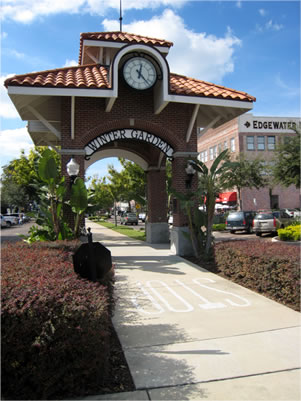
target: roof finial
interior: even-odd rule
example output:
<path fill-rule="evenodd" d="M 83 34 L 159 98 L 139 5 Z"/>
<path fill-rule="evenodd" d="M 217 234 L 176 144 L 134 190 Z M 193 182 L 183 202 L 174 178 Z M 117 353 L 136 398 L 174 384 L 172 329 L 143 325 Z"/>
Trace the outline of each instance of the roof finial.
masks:
<path fill-rule="evenodd" d="M 123 20 L 122 13 L 122 0 L 120 0 L 120 19 L 119 17 L 120 25 L 120 32 L 122 32 L 122 18 Z"/>

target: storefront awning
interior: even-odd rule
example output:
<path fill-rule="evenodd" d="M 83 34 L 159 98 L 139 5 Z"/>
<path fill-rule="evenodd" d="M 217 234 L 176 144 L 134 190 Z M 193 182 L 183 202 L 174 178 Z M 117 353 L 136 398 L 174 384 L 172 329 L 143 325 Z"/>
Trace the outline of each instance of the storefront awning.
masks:
<path fill-rule="evenodd" d="M 222 203 L 235 202 L 237 202 L 237 193 L 235 192 L 226 192 L 224 193 L 220 193 L 218 199 L 220 199 Z"/>

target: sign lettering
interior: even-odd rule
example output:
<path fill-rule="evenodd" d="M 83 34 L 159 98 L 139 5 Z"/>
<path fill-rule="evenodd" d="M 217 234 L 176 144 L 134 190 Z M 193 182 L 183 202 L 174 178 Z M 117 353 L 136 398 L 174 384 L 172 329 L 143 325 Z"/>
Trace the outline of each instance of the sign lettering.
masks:
<path fill-rule="evenodd" d="M 168 159 L 172 159 L 174 150 L 169 144 L 159 137 L 153 134 L 149 133 L 145 131 L 133 129 L 123 129 L 119 130 L 114 130 L 100 135 L 89 142 L 85 147 L 85 153 L 86 151 L 85 159 L 89 160 L 93 154 L 97 151 L 103 146 L 112 142 L 120 140 L 125 140 L 127 139 L 132 140 L 136 140 L 151 144 L 159 149 L 166 155 Z"/>

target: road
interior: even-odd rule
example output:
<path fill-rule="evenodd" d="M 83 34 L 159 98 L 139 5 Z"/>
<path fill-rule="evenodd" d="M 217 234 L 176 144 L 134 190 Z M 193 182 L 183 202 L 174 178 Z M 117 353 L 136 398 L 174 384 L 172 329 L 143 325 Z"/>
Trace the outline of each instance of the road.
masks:
<path fill-rule="evenodd" d="M 36 223 L 32 222 L 25 223 L 22 225 L 13 226 L 9 228 L 1 228 L 1 239 L 2 243 L 5 241 L 15 242 L 23 239 L 18 235 L 20 234 L 27 235 L 30 227 Z M 239 240 L 254 240 L 259 239 L 265 241 L 271 241 L 273 237 L 271 234 L 266 234 L 259 238 L 254 234 L 240 233 L 232 234 L 229 232 L 214 232 L 214 234 L 216 241 Z M 138 225 L 129 225 L 128 227 L 135 229 L 140 230 L 145 227 L 145 223 L 139 221 Z M 112 218 L 108 220 L 114 224 L 114 219 Z M 118 218 L 118 225 L 120 225 L 120 221 Z"/>
<path fill-rule="evenodd" d="M 23 239 L 18 235 L 20 234 L 27 235 L 29 230 L 31 226 L 35 224 L 32 220 L 31 222 L 27 222 L 21 225 L 17 225 L 5 228 L 1 227 L 1 241 L 2 243 L 6 241 L 15 242 L 20 241 Z"/>
<path fill-rule="evenodd" d="M 275 237 L 271 234 L 263 234 L 262 237 L 258 237 L 254 234 L 250 234 L 243 232 L 238 232 L 234 234 L 231 234 L 231 233 L 227 231 L 221 232 L 215 231 L 214 234 L 216 241 L 238 240 L 256 240 L 260 239 L 264 241 L 270 241 Z M 130 227 L 137 230 L 141 230 L 141 228 L 145 228 L 145 223 L 144 223 L 139 220 L 138 226 L 134 225 L 129 225 L 126 227 Z M 108 221 L 112 223 L 114 223 L 115 222 L 113 217 L 111 217 Z M 117 217 L 117 221 L 118 227 L 120 224 L 120 217 Z"/>

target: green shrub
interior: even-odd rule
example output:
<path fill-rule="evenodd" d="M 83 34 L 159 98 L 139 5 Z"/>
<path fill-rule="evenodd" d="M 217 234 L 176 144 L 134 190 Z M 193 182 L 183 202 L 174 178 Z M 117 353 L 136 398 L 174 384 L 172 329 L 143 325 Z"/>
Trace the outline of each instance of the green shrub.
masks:
<path fill-rule="evenodd" d="M 278 235 L 281 241 L 300 241 L 301 239 L 301 225 L 296 225 L 292 226 L 290 225 L 285 228 L 281 229 L 278 230 Z"/>
<path fill-rule="evenodd" d="M 2 287 L 1 298 L 2 308 L 1 312 L 2 348 L 2 397 L 8 399 L 58 399 L 70 396 L 80 396 L 97 390 L 104 380 L 107 372 L 109 353 L 109 327 L 110 323 L 108 293 L 106 286 L 78 278 L 74 271 L 71 257 L 73 249 L 77 247 L 77 243 L 69 244 L 59 242 L 56 247 L 54 242 L 50 248 L 45 245 L 32 246 L 22 243 L 4 245 L 2 252 Z"/>
<path fill-rule="evenodd" d="M 273 243 L 262 241 L 230 241 L 215 244 L 215 257 L 216 267 L 223 276 L 246 287 L 263 294 L 296 310 L 300 311 L 300 252 L 299 247 L 279 243 Z"/>
<path fill-rule="evenodd" d="M 224 231 L 226 228 L 226 224 L 221 223 L 219 224 L 213 224 L 213 226 L 212 230 L 215 231 Z"/>

